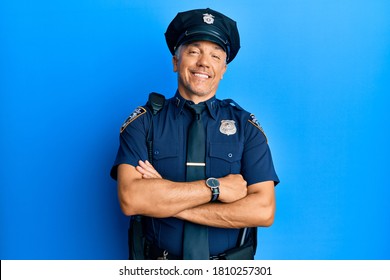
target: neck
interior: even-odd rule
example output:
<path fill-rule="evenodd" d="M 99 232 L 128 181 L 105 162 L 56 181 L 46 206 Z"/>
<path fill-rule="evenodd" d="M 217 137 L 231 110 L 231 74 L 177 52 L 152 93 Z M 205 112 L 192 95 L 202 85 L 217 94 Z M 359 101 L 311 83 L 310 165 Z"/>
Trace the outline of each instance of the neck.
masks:
<path fill-rule="evenodd" d="M 198 104 L 204 102 L 206 102 L 211 99 L 214 98 L 215 94 L 202 96 L 197 95 L 193 94 L 192 95 L 188 95 L 184 93 L 183 95 L 179 88 L 178 92 L 180 96 L 184 99 L 188 101 L 192 101 L 194 104 Z"/>

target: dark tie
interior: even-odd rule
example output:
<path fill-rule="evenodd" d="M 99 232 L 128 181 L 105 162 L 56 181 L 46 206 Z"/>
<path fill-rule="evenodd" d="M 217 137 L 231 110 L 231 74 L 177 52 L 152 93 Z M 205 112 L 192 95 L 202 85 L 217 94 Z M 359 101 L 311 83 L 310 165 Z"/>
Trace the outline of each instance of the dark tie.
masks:
<path fill-rule="evenodd" d="M 206 135 L 201 116 L 206 107 L 204 103 L 202 104 L 187 105 L 188 107 L 194 115 L 194 119 L 189 128 L 187 144 L 187 168 L 186 179 L 188 182 L 192 181 L 205 179 L 205 157 Z M 208 228 L 205 226 L 188 222 L 184 222 L 183 249 L 183 259 L 194 260 L 209 259 Z"/>

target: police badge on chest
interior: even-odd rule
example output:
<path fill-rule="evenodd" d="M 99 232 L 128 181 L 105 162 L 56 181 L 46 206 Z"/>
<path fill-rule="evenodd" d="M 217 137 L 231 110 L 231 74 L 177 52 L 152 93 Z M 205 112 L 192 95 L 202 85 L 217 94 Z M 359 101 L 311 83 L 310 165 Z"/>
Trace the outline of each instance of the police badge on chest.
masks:
<path fill-rule="evenodd" d="M 235 121 L 231 120 L 222 120 L 221 122 L 220 131 L 221 133 L 229 136 L 235 134 L 237 131 L 236 124 L 235 126 Z"/>

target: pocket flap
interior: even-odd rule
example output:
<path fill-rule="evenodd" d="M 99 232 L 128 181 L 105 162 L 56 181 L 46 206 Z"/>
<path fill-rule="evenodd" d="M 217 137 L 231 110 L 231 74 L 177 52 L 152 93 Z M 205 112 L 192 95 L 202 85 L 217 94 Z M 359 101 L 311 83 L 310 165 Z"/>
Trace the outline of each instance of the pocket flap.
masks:
<path fill-rule="evenodd" d="M 156 141 L 153 144 L 153 158 L 157 160 L 164 159 L 164 158 L 177 157 L 178 155 L 178 146 L 177 144 L 173 145 L 168 145 L 165 143 L 163 143 Z"/>
<path fill-rule="evenodd" d="M 232 162 L 240 160 L 242 152 L 240 151 L 242 146 L 238 143 L 210 143 L 210 157 L 218 158 L 224 160 L 228 162 Z"/>

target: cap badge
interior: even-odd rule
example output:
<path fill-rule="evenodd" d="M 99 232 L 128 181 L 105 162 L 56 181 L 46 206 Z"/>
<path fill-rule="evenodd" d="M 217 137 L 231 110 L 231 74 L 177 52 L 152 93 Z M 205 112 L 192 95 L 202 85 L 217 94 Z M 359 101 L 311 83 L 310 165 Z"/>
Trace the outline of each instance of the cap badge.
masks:
<path fill-rule="evenodd" d="M 203 21 L 207 24 L 213 24 L 214 22 L 214 16 L 210 14 L 206 13 L 207 14 L 203 14 Z"/>
<path fill-rule="evenodd" d="M 222 120 L 221 122 L 220 131 L 221 133 L 229 136 L 235 134 L 237 131 L 237 129 L 235 125 L 235 121 L 231 120 Z"/>

